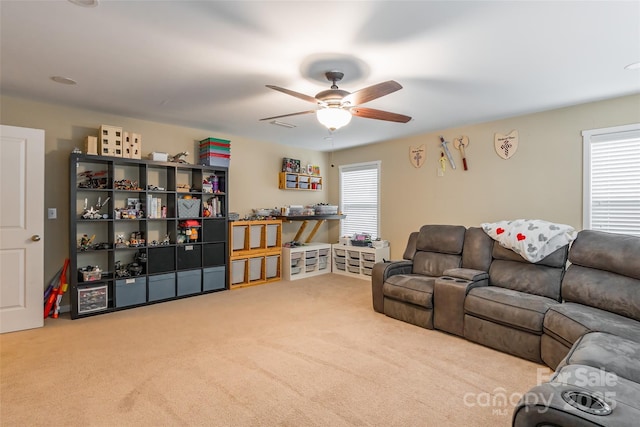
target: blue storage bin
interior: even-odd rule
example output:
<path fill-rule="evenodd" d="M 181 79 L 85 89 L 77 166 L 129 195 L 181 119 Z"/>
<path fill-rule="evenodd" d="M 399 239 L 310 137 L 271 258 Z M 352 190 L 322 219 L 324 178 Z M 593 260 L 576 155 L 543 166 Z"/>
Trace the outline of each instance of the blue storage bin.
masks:
<path fill-rule="evenodd" d="M 200 293 L 202 288 L 201 283 L 202 277 L 201 270 L 192 270 L 188 271 L 179 271 L 177 274 L 177 295 L 180 296 L 188 295 L 198 293 Z"/>
<path fill-rule="evenodd" d="M 119 280 L 116 281 L 115 298 L 115 307 L 123 307 L 145 303 L 146 301 L 146 277 L 139 277 L 135 278 L 131 278 Z"/>
<path fill-rule="evenodd" d="M 157 275 L 148 277 L 148 301 L 155 301 L 175 297 L 176 295 L 176 284 L 175 273 Z"/>
<path fill-rule="evenodd" d="M 226 270 L 225 266 L 217 266 L 203 269 L 203 291 L 208 291 L 224 289 L 226 288 Z"/>

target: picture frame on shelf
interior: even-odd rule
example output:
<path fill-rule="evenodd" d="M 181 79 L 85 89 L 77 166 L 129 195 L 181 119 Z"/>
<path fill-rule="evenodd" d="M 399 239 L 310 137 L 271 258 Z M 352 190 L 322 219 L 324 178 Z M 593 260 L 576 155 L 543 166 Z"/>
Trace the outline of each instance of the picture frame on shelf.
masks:
<path fill-rule="evenodd" d="M 286 158 L 283 158 L 282 167 L 282 172 L 285 172 L 300 173 L 301 168 L 300 165 L 300 160 L 288 158 L 284 157 Z"/>

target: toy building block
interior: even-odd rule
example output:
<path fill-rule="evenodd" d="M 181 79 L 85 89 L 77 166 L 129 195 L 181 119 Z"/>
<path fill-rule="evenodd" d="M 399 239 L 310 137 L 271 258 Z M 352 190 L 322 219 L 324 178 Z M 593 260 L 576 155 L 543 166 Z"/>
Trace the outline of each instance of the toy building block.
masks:
<path fill-rule="evenodd" d="M 101 125 L 99 132 L 99 146 L 101 155 L 119 157 L 123 157 L 123 132 L 121 127 L 105 125 Z"/>
<path fill-rule="evenodd" d="M 129 156 L 133 159 L 140 159 L 142 158 L 141 153 L 141 145 L 142 143 L 141 138 L 142 140 L 141 134 L 135 133 L 130 133 L 131 138 L 130 145 L 131 152 L 131 156 Z"/>
<path fill-rule="evenodd" d="M 131 158 L 131 142 L 130 144 L 131 137 L 131 133 L 125 131 L 124 133 L 123 131 L 123 138 L 124 142 L 123 147 L 123 153 L 122 157 L 125 158 Z"/>
<path fill-rule="evenodd" d="M 97 155 L 98 153 L 98 140 L 96 136 L 87 136 L 85 140 L 85 150 L 86 154 L 91 155 Z"/>

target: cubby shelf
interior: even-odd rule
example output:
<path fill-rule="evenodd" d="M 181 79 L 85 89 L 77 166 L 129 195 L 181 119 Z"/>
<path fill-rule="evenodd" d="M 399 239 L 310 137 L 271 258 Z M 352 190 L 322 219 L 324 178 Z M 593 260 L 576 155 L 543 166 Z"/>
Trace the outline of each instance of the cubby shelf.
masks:
<path fill-rule="evenodd" d="M 338 244 L 332 244 L 332 269 L 334 273 L 347 275 L 363 279 L 370 280 L 372 273 L 373 265 L 378 262 L 389 260 L 390 254 L 389 247 L 376 248 L 355 246 Z"/>
<path fill-rule="evenodd" d="M 322 177 L 315 175 L 311 175 L 288 172 L 279 172 L 279 189 L 293 190 L 322 191 Z"/>
<path fill-rule="evenodd" d="M 70 159 L 70 226 L 69 238 L 70 254 L 69 275 L 71 314 L 73 319 L 227 288 L 228 266 L 228 233 L 227 202 L 228 168 L 80 154 L 72 153 Z M 220 191 L 215 193 L 203 191 L 203 181 L 214 175 L 218 177 Z M 98 266 L 102 271 L 90 280 L 85 280 L 79 269 Z"/>
<path fill-rule="evenodd" d="M 309 243 L 302 246 L 294 247 L 287 247 L 283 248 L 283 278 L 286 280 L 294 280 L 330 273 L 331 269 L 330 255 L 331 249 L 331 244 L 327 243 Z"/>
<path fill-rule="evenodd" d="M 282 234 L 282 220 L 256 220 L 254 221 L 235 221 L 229 222 L 229 245 L 230 251 L 229 256 L 231 273 L 229 277 L 229 288 L 233 289 L 279 281 L 281 276 Z"/>

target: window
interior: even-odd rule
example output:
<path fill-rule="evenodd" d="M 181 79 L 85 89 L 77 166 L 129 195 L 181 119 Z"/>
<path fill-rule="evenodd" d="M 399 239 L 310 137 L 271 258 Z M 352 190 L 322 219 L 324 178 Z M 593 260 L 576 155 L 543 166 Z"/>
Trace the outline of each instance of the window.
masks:
<path fill-rule="evenodd" d="M 356 233 L 369 233 L 373 240 L 379 236 L 379 191 L 380 161 L 347 165 L 340 166 L 340 204 L 342 211 L 347 217 L 341 221 L 340 236 L 350 236 Z"/>
<path fill-rule="evenodd" d="M 583 228 L 640 236 L 640 124 L 583 131 L 584 156 L 583 205 Z"/>

